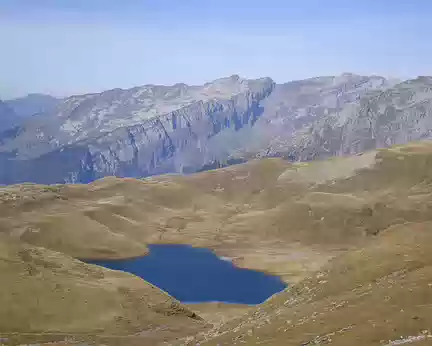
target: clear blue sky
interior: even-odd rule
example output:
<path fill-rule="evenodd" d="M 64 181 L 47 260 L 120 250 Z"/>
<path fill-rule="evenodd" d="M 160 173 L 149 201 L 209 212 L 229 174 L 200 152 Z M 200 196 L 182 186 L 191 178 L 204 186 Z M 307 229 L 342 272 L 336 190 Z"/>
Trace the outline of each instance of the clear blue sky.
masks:
<path fill-rule="evenodd" d="M 198 84 L 217 78 L 234 74 L 250 77 L 269 76 L 280 82 L 320 75 L 329 75 L 349 72 L 390 76 L 406 78 L 419 75 L 432 75 L 432 0 L 217 0 L 0 0 L 0 98 L 8 98 L 32 92 L 41 92 L 59 95 L 97 91 L 118 87 L 124 88 L 146 84 L 172 84 L 179 82 Z"/>

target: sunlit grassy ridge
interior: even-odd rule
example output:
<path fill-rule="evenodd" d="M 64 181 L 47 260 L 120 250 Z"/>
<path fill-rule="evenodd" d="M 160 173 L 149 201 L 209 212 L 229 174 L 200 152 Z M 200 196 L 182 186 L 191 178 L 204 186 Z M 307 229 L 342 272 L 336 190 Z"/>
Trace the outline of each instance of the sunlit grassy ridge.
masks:
<path fill-rule="evenodd" d="M 17 297 L 34 292 L 51 310 L 24 299 L 20 304 L 3 302 L 15 319 L 0 318 L 0 332 L 49 331 L 120 336 L 139 330 L 153 329 L 154 344 L 170 338 L 172 343 L 185 343 L 174 338 L 201 331 L 196 340 L 210 339 L 210 344 L 230 345 L 235 343 L 281 345 L 321 342 L 330 337 L 338 345 L 374 345 L 406 335 L 417 335 L 432 325 L 432 276 L 430 255 L 432 211 L 432 144 L 427 141 L 358 155 L 313 162 L 292 164 L 280 159 L 256 160 L 243 164 L 187 176 L 167 175 L 140 180 L 105 178 L 88 185 L 43 186 L 27 184 L 0 188 L 0 224 L 2 253 L 1 274 L 13 277 L 1 289 L 4 297 L 17 291 Z M 237 265 L 277 273 L 290 284 L 288 291 L 278 295 L 245 317 L 209 331 L 186 308 L 171 304 L 172 300 L 143 281 L 130 276 L 86 265 L 73 258 L 119 258 L 139 256 L 147 253 L 146 243 L 184 243 L 211 248 L 221 255 L 232 257 Z M 144 301 L 135 300 L 129 306 L 119 286 L 134 289 Z M 58 284 L 70 290 L 65 299 L 53 288 Z M 167 309 L 163 314 L 152 305 L 165 300 Z M 42 274 L 31 275 L 26 258 Z M 91 302 L 83 319 L 83 299 Z M 209 316 L 213 308 L 202 307 L 203 316 Z M 158 325 L 165 325 L 168 331 L 157 333 Z M 36 259 L 49 257 L 48 266 Z M 126 316 L 130 322 L 117 321 L 118 316 Z M 47 312 L 52 318 L 38 318 Z"/>

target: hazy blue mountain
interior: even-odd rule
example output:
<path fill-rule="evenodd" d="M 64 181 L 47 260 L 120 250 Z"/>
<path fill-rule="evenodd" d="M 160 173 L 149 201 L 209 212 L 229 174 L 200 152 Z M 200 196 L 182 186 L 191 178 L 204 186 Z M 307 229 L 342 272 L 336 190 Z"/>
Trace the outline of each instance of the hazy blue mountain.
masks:
<path fill-rule="evenodd" d="M 10 100 L 4 101 L 8 106 L 14 110 L 15 114 L 19 117 L 24 118 L 32 116 L 36 114 L 52 112 L 59 104 L 61 100 L 52 96 L 43 94 L 38 94 L 34 93 L 26 96 Z"/>
<path fill-rule="evenodd" d="M 14 125 L 16 121 L 16 115 L 13 110 L 8 106 L 6 102 L 0 100 L 0 132 L 14 126 Z"/>

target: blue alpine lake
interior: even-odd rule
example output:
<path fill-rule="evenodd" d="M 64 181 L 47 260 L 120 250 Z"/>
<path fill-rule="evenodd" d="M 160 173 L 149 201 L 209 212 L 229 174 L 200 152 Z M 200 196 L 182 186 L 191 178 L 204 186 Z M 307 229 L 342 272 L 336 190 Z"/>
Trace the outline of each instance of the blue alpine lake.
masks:
<path fill-rule="evenodd" d="M 146 256 L 131 259 L 91 261 L 89 263 L 96 264 L 108 268 L 128 272 L 140 277 L 165 291 L 181 302 L 186 303 L 219 302 L 255 305 L 261 303 L 274 294 L 284 289 L 286 285 L 279 277 L 253 270 L 238 268 L 229 261 L 219 258 L 213 251 L 203 248 L 196 248 L 186 245 L 149 245 L 150 253 Z"/>

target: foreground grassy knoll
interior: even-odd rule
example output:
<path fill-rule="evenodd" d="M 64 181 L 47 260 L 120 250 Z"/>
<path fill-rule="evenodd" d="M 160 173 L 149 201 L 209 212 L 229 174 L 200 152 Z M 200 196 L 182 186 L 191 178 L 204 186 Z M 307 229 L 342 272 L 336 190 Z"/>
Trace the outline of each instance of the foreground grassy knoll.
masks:
<path fill-rule="evenodd" d="M 4 338 L 8 338 L 10 343 L 29 341 L 33 342 L 38 341 L 56 340 L 75 335 L 86 338 L 97 336 L 101 339 L 112 336 L 125 336 L 141 333 L 146 341 L 170 339 L 174 335 L 185 335 L 203 328 L 205 323 L 195 314 L 155 287 L 133 276 L 120 272 L 107 270 L 97 266 L 87 265 L 66 255 L 45 249 L 26 245 L 5 239 L 0 240 L 0 273 L 1 277 L 0 294 L 0 335 Z M 154 335 L 155 328 L 169 325 L 174 328 L 161 331 Z"/>
<path fill-rule="evenodd" d="M 173 344 L 200 343 L 218 344 L 311 345 L 329 341 L 341 345 L 380 345 L 404 336 L 418 337 L 418 344 L 430 341 L 425 335 L 432 324 L 431 226 L 432 220 L 432 143 L 422 142 L 351 157 L 293 164 L 277 159 L 256 160 L 244 164 L 188 176 L 161 176 L 142 180 L 106 178 L 87 185 L 44 186 L 28 184 L 0 188 L 0 229 L 2 240 L 0 275 L 13 275 L 1 289 L 1 296 L 23 297 L 30 294 L 50 303 L 49 318 L 41 318 L 46 311 L 44 304 L 35 305 L 33 300 L 25 299 L 19 304 L 10 299 L 3 302 L 14 319 L 0 318 L 0 336 L 4 331 L 16 333 L 50 331 L 75 335 L 97 335 L 96 342 L 130 344 L 132 339 L 124 340 L 125 334 L 145 344 L 145 337 L 155 337 L 148 345 L 166 341 Z M 132 276 L 86 265 L 76 259 L 134 257 L 147 253 L 146 243 L 183 243 L 212 248 L 219 254 L 233 258 L 237 265 L 276 273 L 293 286 L 255 309 L 230 307 L 223 317 L 223 305 L 198 305 L 196 311 L 216 327 L 210 329 L 187 309 L 143 281 Z M 142 302 L 123 293 L 132 287 L 136 297 L 147 297 Z M 54 289 L 57 284 L 71 291 L 64 297 Z M 26 261 L 30 261 L 38 274 L 33 276 Z M 83 308 L 82 300 L 91 301 L 92 308 Z M 165 301 L 165 310 L 160 314 L 159 301 Z M 127 323 L 120 320 L 127 315 Z"/>

